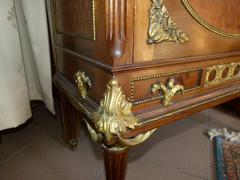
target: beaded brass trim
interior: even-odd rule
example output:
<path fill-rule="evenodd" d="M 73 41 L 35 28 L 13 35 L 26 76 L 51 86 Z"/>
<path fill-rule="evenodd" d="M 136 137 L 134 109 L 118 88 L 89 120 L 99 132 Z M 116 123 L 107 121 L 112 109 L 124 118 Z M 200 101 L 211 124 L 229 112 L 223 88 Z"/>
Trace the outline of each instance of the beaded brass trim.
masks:
<path fill-rule="evenodd" d="M 205 86 L 215 85 L 218 84 L 222 83 L 226 81 L 237 79 L 239 79 L 240 77 L 240 62 L 236 63 L 224 64 L 208 67 L 207 69 L 207 72 L 205 80 Z M 237 67 L 239 67 L 239 72 L 236 74 L 234 74 Z M 211 73 L 214 73 L 215 75 L 211 81 L 210 77 L 211 79 Z M 224 72 L 226 70 L 228 71 L 226 73 L 224 77 Z"/>
<path fill-rule="evenodd" d="M 95 1 L 97 0 L 92 0 L 92 15 L 93 29 L 93 39 L 95 42 L 96 38 L 96 2 Z"/>
<path fill-rule="evenodd" d="M 240 92 L 240 89 L 233 91 L 216 97 L 202 102 L 200 102 L 196 104 L 187 106 L 183 108 L 167 113 L 165 113 L 161 115 L 150 119 L 140 123 L 139 122 L 137 126 L 141 126 L 154 122 L 158 120 L 164 119 L 184 112 L 198 107 L 205 104 L 218 100 L 233 94 L 238 93 Z"/>
<path fill-rule="evenodd" d="M 211 25 L 199 16 L 197 13 L 192 7 L 188 1 L 189 0 L 182 0 L 183 5 L 184 5 L 187 10 L 196 21 L 206 28 L 214 33 L 215 33 L 224 37 L 231 38 L 235 38 L 239 39 L 240 38 L 240 34 L 229 33 L 219 29 Z"/>
<path fill-rule="evenodd" d="M 160 95 L 158 96 L 148 98 L 136 101 L 134 101 L 135 90 L 134 85 L 135 87 L 135 82 L 140 81 L 144 81 L 146 80 L 159 78 L 164 77 L 169 77 L 175 75 L 189 72 L 198 71 L 203 70 L 201 69 L 193 69 L 191 70 L 187 70 L 175 72 L 165 73 L 152 75 L 140 77 L 133 78 L 131 82 L 131 95 L 130 99 L 133 104 L 133 105 L 137 105 L 146 103 L 157 100 L 162 98 L 163 96 Z M 195 87 L 197 88 L 188 89 L 190 90 L 185 90 L 184 93 L 187 92 L 197 89 L 201 87 Z"/>
<path fill-rule="evenodd" d="M 133 105 L 138 105 L 146 103 L 157 100 L 161 99 L 164 97 L 161 95 L 158 96 L 150 98 L 137 101 L 133 102 Z"/>
<path fill-rule="evenodd" d="M 158 96 L 150 98 L 137 101 L 135 101 L 131 104 L 135 105 L 138 105 L 146 103 L 153 101 L 159 100 L 163 98 L 163 96 L 161 95 Z M 184 94 L 188 93 L 192 91 L 200 89 L 202 87 L 198 86 L 200 87 L 191 88 L 191 89 L 184 90 Z M 181 92 L 178 92 L 174 95 L 178 95 L 182 93 Z"/>

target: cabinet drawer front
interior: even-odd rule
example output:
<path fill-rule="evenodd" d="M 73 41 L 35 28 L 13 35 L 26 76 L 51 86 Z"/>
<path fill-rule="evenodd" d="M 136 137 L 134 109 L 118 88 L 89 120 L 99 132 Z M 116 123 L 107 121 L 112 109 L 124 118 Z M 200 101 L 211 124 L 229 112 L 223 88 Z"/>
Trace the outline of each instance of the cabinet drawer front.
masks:
<path fill-rule="evenodd" d="M 190 98 L 190 100 L 211 92 L 217 91 L 230 86 L 240 79 L 240 57 L 229 57 L 227 58 L 220 58 L 198 62 L 194 62 L 182 64 L 168 65 L 163 66 L 149 67 L 144 69 L 131 71 L 126 71 L 125 73 L 115 74 L 120 81 L 122 87 L 127 96 L 128 100 L 132 102 L 134 110 L 135 112 L 153 108 L 162 108 Z"/>
<path fill-rule="evenodd" d="M 159 92 L 153 93 L 151 89 L 152 89 L 153 84 L 160 83 L 166 85 L 170 79 L 170 78 L 174 78 L 176 84 L 182 84 L 184 88 L 184 92 L 189 92 L 196 89 L 200 88 L 201 84 L 202 75 L 203 71 L 200 69 L 194 69 L 196 70 L 184 71 L 176 72 L 172 73 L 156 74 L 135 78 L 132 80 L 131 85 L 131 100 L 135 106 L 136 105 L 137 105 L 157 100 L 161 99 L 163 97 L 161 92 Z"/>

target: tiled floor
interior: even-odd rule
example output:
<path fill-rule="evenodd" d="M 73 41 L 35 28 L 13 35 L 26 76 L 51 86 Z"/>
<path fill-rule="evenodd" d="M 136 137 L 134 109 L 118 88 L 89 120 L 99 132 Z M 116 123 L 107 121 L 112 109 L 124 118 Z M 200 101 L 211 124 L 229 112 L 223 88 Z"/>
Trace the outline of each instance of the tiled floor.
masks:
<path fill-rule="evenodd" d="M 81 137 L 78 151 L 72 152 L 65 147 L 62 141 L 60 123 L 41 106 L 34 109 L 34 117 L 32 122 L 26 127 L 16 132 L 8 134 L 3 136 L 3 141 L 0 145 L 0 180 L 105 180 L 104 169 L 101 154 L 101 148 L 90 140 L 85 128 L 81 131 Z M 204 133 L 210 128 L 215 127 L 228 127 L 234 130 L 240 130 L 240 121 L 236 114 L 224 110 L 212 109 L 197 114 L 182 121 L 163 127 L 157 131 L 153 137 L 145 143 L 130 150 L 128 170 L 126 180 L 204 180 L 211 179 L 212 172 L 210 162 L 210 144 L 207 137 Z"/>

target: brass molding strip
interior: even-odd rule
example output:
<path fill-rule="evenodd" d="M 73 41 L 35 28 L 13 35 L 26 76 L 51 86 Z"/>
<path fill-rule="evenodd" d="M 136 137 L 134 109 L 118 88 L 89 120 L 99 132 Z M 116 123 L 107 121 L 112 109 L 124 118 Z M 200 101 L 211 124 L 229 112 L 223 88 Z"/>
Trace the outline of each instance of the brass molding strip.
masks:
<path fill-rule="evenodd" d="M 162 98 L 162 96 L 148 98 L 146 99 L 135 101 L 134 100 L 135 90 L 134 86 L 135 82 L 140 81 L 142 81 L 152 79 L 164 77 L 168 77 L 179 74 L 190 72 L 204 70 L 202 69 L 198 68 L 196 69 L 188 70 L 172 72 L 168 73 L 157 74 L 153 75 L 146 76 L 133 78 L 131 82 L 131 98 L 130 96 L 131 102 L 135 105 L 137 105 L 153 101 L 157 100 Z M 196 87 L 198 88 L 194 88 L 189 90 L 185 90 L 184 92 L 188 92 L 192 90 L 194 90 L 199 88 L 201 87 Z"/>
<path fill-rule="evenodd" d="M 184 5 L 187 10 L 195 20 L 207 29 L 214 33 L 215 33 L 224 37 L 231 38 L 233 38 L 240 39 L 240 34 L 229 33 L 219 29 L 211 25 L 198 15 L 196 11 L 193 8 L 188 1 L 189 0 L 182 0 L 183 5 Z"/>
<path fill-rule="evenodd" d="M 235 90 L 231 92 L 224 94 L 208 100 L 204 101 L 191 105 L 187 106 L 171 112 L 162 114 L 162 115 L 155 117 L 140 123 L 138 123 L 138 126 L 141 126 L 146 125 L 153 122 L 170 117 L 184 112 L 198 107 L 202 105 L 204 105 L 211 102 L 221 99 L 230 95 L 232 95 L 240 92 L 240 89 L 236 90 Z"/>
<path fill-rule="evenodd" d="M 135 101 L 134 100 L 133 105 L 138 105 L 146 103 L 153 101 L 162 99 L 164 97 L 161 95 L 158 96 L 146 99 Z M 185 90 L 184 89 L 184 94 L 188 93 L 192 91 L 197 90 L 201 88 L 200 86 L 193 88 Z M 178 95 L 182 93 L 178 92 L 174 95 Z"/>
<path fill-rule="evenodd" d="M 93 39 L 95 42 L 96 38 L 96 4 L 95 0 L 92 0 L 92 16 L 93 30 Z"/>
<path fill-rule="evenodd" d="M 158 100 L 163 98 L 164 97 L 160 95 L 158 96 L 146 99 L 135 101 L 134 100 L 133 105 L 138 105 L 146 103 L 153 101 Z"/>

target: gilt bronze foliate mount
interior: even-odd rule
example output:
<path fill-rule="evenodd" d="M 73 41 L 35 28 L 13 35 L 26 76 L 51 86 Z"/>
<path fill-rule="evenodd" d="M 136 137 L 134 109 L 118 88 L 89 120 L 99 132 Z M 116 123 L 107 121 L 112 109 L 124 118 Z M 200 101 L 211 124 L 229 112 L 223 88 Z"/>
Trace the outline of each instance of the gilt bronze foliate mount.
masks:
<path fill-rule="evenodd" d="M 75 72 L 74 79 L 76 84 L 77 84 L 79 92 L 83 99 L 84 97 L 84 100 L 87 96 L 87 92 L 88 88 L 91 88 L 92 86 L 92 84 L 90 78 L 87 76 L 86 76 L 85 72 L 79 71 L 76 74 Z"/>
<path fill-rule="evenodd" d="M 127 132 L 127 130 L 131 129 L 135 129 L 138 124 L 138 120 L 132 112 L 132 103 L 128 102 L 125 95 L 116 78 L 114 78 L 107 84 L 107 89 L 102 100 L 101 99 L 100 105 L 97 111 L 93 114 L 92 118 L 95 129 L 87 123 L 90 134 L 93 139 L 103 144 L 111 142 L 112 140 L 116 140 L 118 144 L 114 144 L 113 148 L 120 148 L 137 145 L 143 142 L 151 136 L 157 129 L 154 129 L 150 131 L 145 133 L 129 139 L 125 139 L 122 135 Z"/>
<path fill-rule="evenodd" d="M 86 119 L 85 121 L 87 125 L 91 138 L 95 141 L 104 145 L 108 145 L 115 139 L 116 143 L 110 147 L 116 149 L 137 145 L 143 142 L 151 136 L 157 129 L 154 129 L 150 131 L 136 136 L 131 138 L 126 139 L 123 136 L 128 130 L 135 129 L 138 124 L 138 120 L 132 112 L 132 104 L 126 100 L 126 96 L 123 91 L 116 78 L 114 76 L 107 85 L 107 89 L 102 100 L 101 101 L 99 107 L 96 112 L 92 113 L 91 116 L 92 123 L 90 124 Z M 84 78 L 81 76 L 84 74 L 78 72 L 78 76 L 81 83 L 78 81 L 75 82 L 81 87 L 80 95 L 84 90 L 84 94 L 86 89 L 82 87 L 82 84 L 86 84 L 88 79 L 85 74 Z"/>
<path fill-rule="evenodd" d="M 173 98 L 176 94 L 177 93 L 179 92 L 184 93 L 184 86 L 179 84 L 175 84 L 175 80 L 174 78 L 170 78 L 170 79 L 167 85 L 164 85 L 164 84 L 160 82 L 161 83 L 156 83 L 152 85 L 152 92 L 155 93 L 158 91 L 162 92 L 163 96 L 163 104 L 164 106 L 168 106 L 172 104 Z"/>
<path fill-rule="evenodd" d="M 166 7 L 163 3 L 163 0 L 152 0 L 152 4 L 150 9 L 149 22 L 148 39 L 148 43 L 151 44 L 155 44 L 163 42 L 176 42 L 181 44 L 189 41 L 188 37 L 183 31 L 179 29 L 171 16 L 170 16 L 168 11 Z"/>

